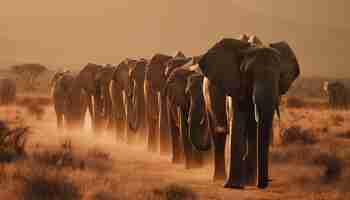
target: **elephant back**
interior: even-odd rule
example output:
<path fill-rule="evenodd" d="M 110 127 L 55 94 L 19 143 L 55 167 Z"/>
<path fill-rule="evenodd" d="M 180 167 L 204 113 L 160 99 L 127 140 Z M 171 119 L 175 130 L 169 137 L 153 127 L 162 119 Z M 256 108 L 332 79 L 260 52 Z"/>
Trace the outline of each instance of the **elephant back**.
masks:
<path fill-rule="evenodd" d="M 194 73 L 193 71 L 190 71 L 184 68 L 177 68 L 170 74 L 166 82 L 166 94 L 170 100 L 179 106 L 187 106 L 188 100 L 186 94 L 187 80 L 190 75 Z"/>
<path fill-rule="evenodd" d="M 250 43 L 235 39 L 227 39 L 225 38 L 218 42 L 211 48 L 200 58 L 199 63 L 199 67 L 204 75 L 213 83 L 218 87 L 222 88 L 227 95 L 234 96 L 239 93 L 240 85 L 241 74 L 239 66 L 243 58 L 243 56 L 240 52 L 246 48 L 250 47 Z"/>

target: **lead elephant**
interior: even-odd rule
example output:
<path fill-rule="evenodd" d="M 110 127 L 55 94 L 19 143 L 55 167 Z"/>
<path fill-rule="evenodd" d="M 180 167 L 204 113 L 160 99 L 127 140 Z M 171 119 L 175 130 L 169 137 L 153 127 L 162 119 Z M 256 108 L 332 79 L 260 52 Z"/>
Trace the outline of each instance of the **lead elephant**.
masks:
<path fill-rule="evenodd" d="M 200 152 L 194 149 L 189 139 L 189 135 L 197 135 L 200 133 L 190 133 L 195 131 L 199 132 L 206 131 L 205 114 L 205 110 L 202 87 L 203 76 L 189 67 L 183 66 L 184 67 L 177 68 L 172 71 L 167 80 L 165 91 L 167 98 L 167 106 L 169 119 L 170 131 L 172 138 L 172 162 L 177 163 L 184 162 L 186 168 L 198 167 L 202 165 L 202 156 Z"/>
<path fill-rule="evenodd" d="M 227 134 L 230 136 L 229 166 L 228 173 L 226 178 L 225 187 L 238 188 L 243 188 L 247 182 L 254 182 L 260 188 L 266 188 L 268 185 L 268 166 L 269 138 L 273 123 L 273 117 L 276 110 L 278 114 L 279 97 L 287 92 L 291 85 L 300 73 L 299 65 L 293 51 L 286 42 L 281 42 L 270 44 L 269 47 L 259 46 L 261 47 L 254 46 L 246 42 L 234 39 L 223 39 L 217 43 L 202 56 L 199 62 L 200 69 L 205 76 L 203 83 L 203 90 L 208 116 L 214 147 L 214 178 L 220 178 L 225 176 L 225 146 Z M 209 136 L 201 135 L 201 141 L 192 136 L 192 142 L 198 149 L 205 150 L 205 144 L 209 143 L 203 139 Z M 229 107 L 230 120 L 227 123 L 226 108 L 226 96 L 230 96 L 232 100 Z"/>
<path fill-rule="evenodd" d="M 0 79 L 0 105 L 7 105 L 13 103 L 15 103 L 16 97 L 16 92 L 17 90 L 16 83 L 14 80 L 7 78 L 4 78 Z"/>
<path fill-rule="evenodd" d="M 127 112 L 128 98 L 130 95 L 130 87 L 129 74 L 132 69 L 136 67 L 137 60 L 127 58 L 118 65 L 114 71 L 111 86 L 112 106 L 113 108 L 116 133 L 117 140 L 124 140 L 130 143 L 131 141 L 127 125 Z"/>

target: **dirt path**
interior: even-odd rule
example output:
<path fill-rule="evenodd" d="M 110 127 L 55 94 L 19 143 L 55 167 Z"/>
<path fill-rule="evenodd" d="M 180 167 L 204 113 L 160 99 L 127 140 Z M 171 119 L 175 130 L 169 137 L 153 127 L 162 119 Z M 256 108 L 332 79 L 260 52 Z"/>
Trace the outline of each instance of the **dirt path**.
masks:
<path fill-rule="evenodd" d="M 67 138 L 71 138 L 73 146 L 75 145 L 82 149 L 87 149 L 91 147 L 97 147 L 110 154 L 113 160 L 113 166 L 112 170 L 106 173 L 109 178 L 117 180 L 122 180 L 125 188 L 132 187 L 142 187 L 159 186 L 173 183 L 190 187 L 199 194 L 200 199 L 261 199 L 299 199 L 308 198 L 304 194 L 292 192 L 288 178 L 289 169 L 284 167 L 274 166 L 272 172 L 272 177 L 273 181 L 270 188 L 266 190 L 259 190 L 253 187 L 249 187 L 243 190 L 226 189 L 222 187 L 223 182 L 212 182 L 210 165 L 200 169 L 185 170 L 184 166 L 171 164 L 169 156 L 162 156 L 147 152 L 145 146 L 129 146 L 117 143 L 112 134 L 106 134 L 98 136 L 88 131 L 80 133 L 72 133 L 68 135 L 56 131 L 55 118 L 51 108 L 42 120 L 38 121 L 33 119 L 29 122 L 35 133 L 31 138 L 30 145 L 34 146 L 41 145 L 46 146 L 49 148 L 58 144 Z"/>

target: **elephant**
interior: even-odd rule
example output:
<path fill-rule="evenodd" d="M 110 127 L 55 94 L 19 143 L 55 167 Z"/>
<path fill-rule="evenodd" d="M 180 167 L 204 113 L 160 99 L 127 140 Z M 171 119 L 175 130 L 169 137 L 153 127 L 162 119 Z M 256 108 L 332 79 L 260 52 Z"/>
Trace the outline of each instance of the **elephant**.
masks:
<path fill-rule="evenodd" d="M 324 89 L 328 96 L 329 104 L 331 108 L 336 109 L 348 109 L 349 107 L 350 99 L 350 91 L 342 82 L 338 81 L 333 81 L 335 82 L 325 82 L 324 85 Z"/>
<path fill-rule="evenodd" d="M 130 85 L 129 76 L 130 70 L 136 67 L 137 60 L 127 58 L 117 65 L 116 69 L 114 71 L 110 88 L 111 92 L 112 100 L 112 106 L 113 110 L 114 120 L 116 135 L 116 140 L 121 140 L 125 139 L 129 143 L 131 142 L 130 137 L 127 125 L 127 107 L 128 103 L 127 102 L 130 91 Z"/>
<path fill-rule="evenodd" d="M 17 88 L 16 83 L 14 80 L 7 78 L 1 78 L 0 81 L 0 105 L 8 105 L 12 103 L 15 103 L 16 99 L 16 94 Z"/>
<path fill-rule="evenodd" d="M 99 102 L 101 102 L 101 117 L 104 123 L 104 128 L 108 128 L 107 129 L 112 131 L 114 123 L 113 119 L 112 100 L 110 88 L 110 84 L 111 84 L 115 67 L 109 64 L 107 64 L 96 73 L 95 80 L 96 94 L 96 98 L 99 98 Z"/>
<path fill-rule="evenodd" d="M 166 97 L 164 94 L 164 86 L 166 82 L 166 75 L 165 71 L 167 67 L 167 63 L 172 59 L 180 58 L 184 56 L 181 52 L 177 52 L 174 58 L 168 55 L 160 54 L 156 54 L 151 58 L 146 67 L 144 87 L 144 93 L 146 104 L 146 114 L 148 129 L 148 140 L 147 142 L 148 150 L 155 152 L 159 149 L 161 154 L 165 154 L 169 152 L 170 140 L 166 104 Z"/>
<path fill-rule="evenodd" d="M 82 128 L 83 118 L 84 113 L 85 115 L 86 105 L 87 107 L 86 97 L 76 82 L 75 78 L 69 70 L 64 72 L 60 72 L 56 73 L 51 81 L 51 85 L 53 86 L 52 96 L 57 120 L 57 126 L 60 131 L 63 127 L 63 122 L 64 120 L 68 128 Z"/>
<path fill-rule="evenodd" d="M 86 99 L 88 106 L 89 113 L 91 117 L 92 123 L 92 128 L 95 132 L 100 132 L 103 124 L 102 111 L 102 103 L 101 99 L 98 94 L 99 90 L 97 90 L 96 83 L 95 79 L 97 74 L 103 67 L 104 66 L 92 63 L 87 63 L 89 64 L 85 65 L 75 78 L 75 82 L 77 89 L 77 91 L 80 87 L 80 92 L 85 94 L 83 95 L 86 96 L 87 100 Z M 78 106 L 79 106 L 79 102 L 72 103 Z M 80 111 L 84 113 L 86 112 L 84 111 Z M 86 115 L 82 116 L 83 117 Z"/>
<path fill-rule="evenodd" d="M 139 132 L 139 136 L 146 140 L 147 123 L 146 122 L 146 109 L 144 93 L 144 86 L 146 66 L 148 62 L 146 59 L 141 59 L 136 62 L 135 67 L 129 70 L 129 90 L 127 98 L 127 110 L 128 116 L 127 114 L 128 130 L 130 132 Z"/>
<path fill-rule="evenodd" d="M 227 134 L 229 137 L 229 166 L 224 187 L 243 189 L 245 185 L 251 183 L 262 189 L 269 186 L 268 171 L 269 138 L 273 123 L 275 111 L 279 117 L 279 102 L 280 96 L 286 94 L 292 84 L 300 74 L 300 68 L 295 53 L 286 41 L 268 44 L 268 46 L 257 46 L 236 39 L 224 38 L 217 43 L 204 54 L 199 61 L 199 67 L 204 75 L 203 86 L 203 92 L 210 131 L 198 136 L 191 136 L 192 143 L 199 150 L 206 150 L 210 140 L 205 138 L 211 138 L 214 150 L 214 179 L 220 179 L 225 177 L 225 146 Z M 227 95 L 231 100 L 227 104 Z"/>
<path fill-rule="evenodd" d="M 184 162 L 186 169 L 190 168 L 199 167 L 202 165 L 202 154 L 193 147 L 188 136 L 193 134 L 198 135 L 198 133 L 191 133 L 191 131 L 206 131 L 205 114 L 204 97 L 203 99 L 202 86 L 203 76 L 189 67 L 184 66 L 182 67 L 176 68 L 172 71 L 167 79 L 165 91 L 165 94 L 167 98 L 167 106 L 172 145 L 172 162 L 177 163 Z M 185 61 L 188 59 L 182 59 Z"/>

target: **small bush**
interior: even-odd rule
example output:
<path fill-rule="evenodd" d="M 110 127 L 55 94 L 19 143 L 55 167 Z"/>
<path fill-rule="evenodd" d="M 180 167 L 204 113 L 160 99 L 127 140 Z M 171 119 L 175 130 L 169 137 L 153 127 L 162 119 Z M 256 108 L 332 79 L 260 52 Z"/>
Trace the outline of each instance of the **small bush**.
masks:
<path fill-rule="evenodd" d="M 23 200 L 72 200 L 81 199 L 81 195 L 78 187 L 67 177 L 59 171 L 49 171 L 52 169 L 36 167 L 30 170 L 30 173 L 21 176 L 21 180 L 23 181 L 23 190 L 21 195 Z"/>
<path fill-rule="evenodd" d="M 42 119 L 45 112 L 44 107 L 36 103 L 32 103 L 31 105 L 30 103 L 27 107 L 28 112 L 32 115 L 36 117 L 36 119 L 40 120 Z"/>
<path fill-rule="evenodd" d="M 346 139 L 350 139 L 350 130 L 346 130 L 348 131 L 342 132 L 337 134 L 337 137 Z"/>
<path fill-rule="evenodd" d="M 306 104 L 305 100 L 299 97 L 296 97 L 292 96 L 287 98 L 286 99 L 285 103 L 287 108 L 302 108 L 306 106 Z"/>
<path fill-rule="evenodd" d="M 73 153 L 71 142 L 68 140 L 62 144 L 60 149 L 56 150 L 48 150 L 41 152 L 35 152 L 33 155 L 33 160 L 42 165 L 49 166 L 53 166 L 58 168 L 69 167 L 73 168 L 73 169 L 77 168 L 81 169 L 85 167 L 84 161 L 80 161 Z"/>
<path fill-rule="evenodd" d="M 94 194 L 92 199 L 95 200 L 121 200 L 121 198 L 114 196 L 116 195 L 112 192 L 105 191 L 101 191 L 99 192 Z"/>
<path fill-rule="evenodd" d="M 110 155 L 96 148 L 89 150 L 86 156 L 79 154 L 74 153 L 71 142 L 68 140 L 63 143 L 59 149 L 55 150 L 48 150 L 40 152 L 40 151 L 34 153 L 33 158 L 37 163 L 48 166 L 52 166 L 58 169 L 68 167 L 72 169 L 76 169 L 83 170 L 87 168 L 95 170 L 99 172 L 108 172 L 112 168 L 112 164 L 111 160 Z"/>
<path fill-rule="evenodd" d="M 287 128 L 280 132 L 281 140 L 282 144 L 293 144 L 297 143 L 304 144 L 314 144 L 318 142 L 318 140 L 315 134 L 310 129 L 304 130 L 299 126 L 294 126 Z"/>
<path fill-rule="evenodd" d="M 7 127 L 6 123 L 2 121 L 0 121 L 0 162 L 11 162 L 25 156 L 25 147 L 26 145 L 28 132 L 29 128 L 27 127 L 19 127 L 11 130 L 11 129 Z"/>
<path fill-rule="evenodd" d="M 153 194 L 154 198 L 151 199 L 170 200 L 197 200 L 198 198 L 197 194 L 194 192 L 189 188 L 184 187 L 173 184 L 172 184 L 162 188 L 153 190 Z"/>
<path fill-rule="evenodd" d="M 330 118 L 332 122 L 335 126 L 341 126 L 343 122 L 344 124 L 345 120 L 345 119 L 342 115 L 338 114 L 334 114 L 333 116 L 332 114 Z"/>
<path fill-rule="evenodd" d="M 322 182 L 326 184 L 335 183 L 333 182 L 338 181 L 341 176 L 343 169 L 343 163 L 339 157 L 334 153 L 322 153 L 318 155 L 313 159 L 314 164 L 322 166 L 324 169 L 323 174 L 321 178 Z"/>

